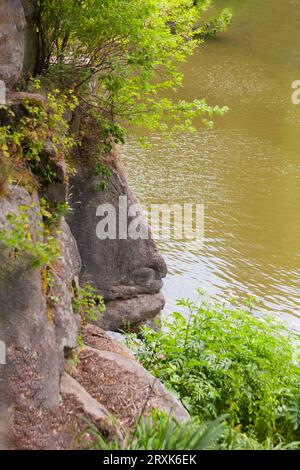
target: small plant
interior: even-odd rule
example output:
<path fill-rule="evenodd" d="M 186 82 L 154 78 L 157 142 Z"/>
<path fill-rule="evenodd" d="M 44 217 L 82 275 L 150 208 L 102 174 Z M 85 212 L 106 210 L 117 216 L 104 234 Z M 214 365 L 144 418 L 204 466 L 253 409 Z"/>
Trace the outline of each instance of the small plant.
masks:
<path fill-rule="evenodd" d="M 42 213 L 39 211 L 33 212 L 36 210 L 36 206 L 33 202 L 32 206 L 20 205 L 17 213 L 10 213 L 5 216 L 9 224 L 7 228 L 0 230 L 0 240 L 8 251 L 10 258 L 16 260 L 22 255 L 26 255 L 30 258 L 32 266 L 36 268 L 44 266 L 50 266 L 60 253 L 57 239 L 51 233 L 42 221 Z M 33 232 L 31 216 L 32 218 L 34 213 L 37 218 L 36 228 Z"/>
<path fill-rule="evenodd" d="M 78 334 L 77 339 L 77 344 L 79 349 L 82 349 L 84 345 L 84 341 L 82 335 L 83 334 Z"/>
<path fill-rule="evenodd" d="M 47 303 L 49 310 L 51 310 L 54 304 L 58 304 L 59 300 L 58 296 L 51 294 L 52 289 L 55 283 L 55 279 L 53 271 L 50 266 L 46 266 L 41 269 L 41 280 L 42 290 L 46 297 Z"/>
<path fill-rule="evenodd" d="M 94 321 L 98 320 L 105 310 L 104 300 L 102 296 L 98 295 L 94 287 L 89 284 L 87 284 L 82 287 L 75 287 L 75 293 L 72 302 L 74 313 L 81 315 L 84 322 Z"/>
<path fill-rule="evenodd" d="M 63 217 L 67 214 L 72 210 L 68 202 L 68 201 L 60 203 L 54 203 L 46 201 L 44 198 L 41 198 L 40 201 L 43 217 L 47 220 L 47 224 L 49 228 L 53 228 L 58 227 L 62 217 Z"/>
<path fill-rule="evenodd" d="M 0 156 L 10 160 L 16 171 L 23 170 L 28 167 L 37 178 L 40 185 L 44 188 L 50 183 L 58 178 L 56 165 L 58 161 L 67 161 L 70 151 L 75 144 L 73 137 L 71 136 L 69 126 L 65 119 L 65 114 L 69 111 L 74 111 L 78 103 L 77 99 L 71 91 L 62 94 L 59 90 L 54 90 L 47 94 L 46 100 L 35 98 L 24 100 L 22 105 L 26 113 L 19 123 L 16 119 L 16 124 L 4 126 L 0 127 Z M 34 89 L 39 88 L 39 81 L 34 81 Z M 70 172 L 73 170 L 67 166 Z"/>
<path fill-rule="evenodd" d="M 199 450 L 212 449 L 216 448 L 220 439 L 223 435 L 226 428 L 223 417 L 210 422 L 203 423 L 200 425 L 190 422 L 180 424 L 168 416 L 161 412 L 156 411 L 149 417 L 144 417 L 138 421 L 133 433 L 127 435 L 122 443 L 117 437 L 109 441 L 103 437 L 95 427 L 91 427 L 90 431 L 96 439 L 96 443 L 91 444 L 94 449 L 109 450 L 120 450 L 124 449 L 129 450 Z"/>
<path fill-rule="evenodd" d="M 101 176 L 101 181 L 97 184 L 96 188 L 98 191 L 102 191 L 106 190 L 110 179 L 112 175 L 112 171 L 111 170 L 108 166 L 101 162 L 98 162 L 95 167 L 95 175 L 97 176 Z"/>
<path fill-rule="evenodd" d="M 9 179 L 11 175 L 12 171 L 12 166 L 8 159 L 0 158 L 0 197 L 1 197 L 5 196 L 7 191 Z"/>
<path fill-rule="evenodd" d="M 103 149 L 104 153 L 111 153 L 112 149 L 112 145 L 111 141 L 112 139 L 114 143 L 119 144 L 125 144 L 125 137 L 124 130 L 119 124 L 107 122 L 102 122 L 101 125 L 101 139 L 105 142 L 104 147 Z"/>
<path fill-rule="evenodd" d="M 65 347 L 64 352 L 66 363 L 66 371 L 70 373 L 71 374 L 76 371 L 76 369 L 78 365 L 80 362 L 80 360 L 76 350 L 72 348 L 66 348 Z"/>

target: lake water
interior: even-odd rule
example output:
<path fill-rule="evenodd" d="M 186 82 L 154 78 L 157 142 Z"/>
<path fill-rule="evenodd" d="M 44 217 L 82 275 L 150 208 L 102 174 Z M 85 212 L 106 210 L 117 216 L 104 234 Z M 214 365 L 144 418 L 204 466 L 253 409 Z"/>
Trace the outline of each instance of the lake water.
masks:
<path fill-rule="evenodd" d="M 228 32 L 220 35 L 199 48 L 195 56 L 184 65 L 185 76 L 184 87 L 178 96 L 188 99 L 205 97 L 209 104 L 227 105 L 231 110 L 225 117 L 217 118 L 213 130 L 203 129 L 200 125 L 196 134 L 179 136 L 176 149 L 170 148 L 159 135 L 151 136 L 152 146 L 150 150 L 141 149 L 132 133 L 123 155 L 131 184 L 142 203 L 203 203 L 205 207 L 205 242 L 203 246 L 194 242 L 159 241 L 159 247 L 165 255 L 169 270 L 164 289 L 167 300 L 166 312 L 172 311 L 177 297 L 195 297 L 195 288 L 202 287 L 211 295 L 221 299 L 233 293 L 243 299 L 249 294 L 257 296 L 263 306 L 300 325 L 300 106 L 291 104 L 292 82 L 300 78 L 300 0 L 218 0 L 217 6 L 233 6 L 234 20 Z"/>

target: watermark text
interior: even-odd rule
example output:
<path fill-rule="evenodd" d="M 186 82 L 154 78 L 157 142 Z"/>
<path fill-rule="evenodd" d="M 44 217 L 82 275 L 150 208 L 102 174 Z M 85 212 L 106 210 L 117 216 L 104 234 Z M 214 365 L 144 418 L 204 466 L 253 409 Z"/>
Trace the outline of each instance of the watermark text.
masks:
<path fill-rule="evenodd" d="M 100 219 L 96 226 L 96 234 L 99 240 L 111 239 L 130 240 L 146 239 L 153 238 L 154 240 L 190 241 L 196 241 L 202 243 L 204 240 L 204 205 L 192 203 L 180 204 L 152 204 L 148 207 L 137 204 L 130 204 L 126 195 L 119 197 L 119 205 L 117 209 L 114 205 L 108 203 L 99 205 L 96 211 L 96 217 Z"/>

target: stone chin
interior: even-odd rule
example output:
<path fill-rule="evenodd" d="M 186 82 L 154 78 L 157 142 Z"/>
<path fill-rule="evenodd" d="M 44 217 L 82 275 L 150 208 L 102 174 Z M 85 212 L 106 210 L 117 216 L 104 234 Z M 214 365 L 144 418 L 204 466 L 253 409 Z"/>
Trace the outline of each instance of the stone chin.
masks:
<path fill-rule="evenodd" d="M 97 323 L 97 325 L 108 331 L 122 331 L 129 325 L 138 325 L 154 318 L 161 312 L 165 304 L 165 299 L 163 294 L 160 291 L 159 293 L 150 295 L 148 294 L 140 295 L 126 300 L 123 299 L 107 302 L 106 306 L 106 310 L 102 318 Z"/>

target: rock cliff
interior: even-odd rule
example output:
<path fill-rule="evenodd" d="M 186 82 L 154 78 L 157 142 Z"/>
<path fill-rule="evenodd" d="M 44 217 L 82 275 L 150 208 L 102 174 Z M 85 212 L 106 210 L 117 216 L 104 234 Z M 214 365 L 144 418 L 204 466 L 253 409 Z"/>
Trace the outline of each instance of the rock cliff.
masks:
<path fill-rule="evenodd" d="M 56 178 L 50 183 L 39 184 L 33 169 L 27 169 L 20 179 L 14 178 L 3 184 L 11 155 L 2 148 L 0 158 L 0 265 L 0 340 L 6 349 L 6 364 L 0 364 L 0 449 L 59 449 L 85 447 L 90 438 L 89 432 L 84 433 L 81 445 L 76 438 L 89 422 L 107 434 L 114 433 L 122 439 L 142 413 L 154 408 L 173 414 L 178 421 L 188 420 L 188 414 L 181 404 L 164 388 L 160 382 L 149 374 L 120 343 L 113 339 L 104 330 L 119 330 L 129 324 L 138 324 L 156 315 L 165 303 L 161 293 L 162 279 L 166 274 L 166 266 L 152 239 L 100 239 L 97 235 L 97 208 L 106 203 L 114 207 L 119 222 L 119 198 L 126 196 L 129 205 L 136 202 L 120 164 L 109 164 L 111 175 L 105 190 L 95 190 L 96 177 L 88 166 L 80 164 L 75 175 L 68 177 L 63 162 L 56 159 L 49 141 L 39 151 L 38 162 L 45 162 L 55 170 Z M 12 89 L 18 80 L 34 67 L 37 48 L 34 35 L 32 2 L 25 0 L 2 0 L 0 4 L 0 80 L 4 80 L 8 89 Z M 89 324 L 75 313 L 73 301 L 77 290 L 88 281 L 106 301 L 106 313 L 94 324 Z M 60 216 L 50 234 L 60 252 L 50 267 L 37 262 L 34 256 L 42 257 L 47 237 L 43 220 L 49 216 L 43 205 L 45 199 L 50 206 L 69 203 L 73 211 L 66 218 Z M 30 100 L 42 108 L 47 107 L 46 97 L 11 91 L 8 95 L 8 107 L 0 114 L 0 126 L 15 125 L 27 114 L 26 103 Z M 26 220 L 18 219 L 18 214 L 26 208 Z M 127 225 L 133 220 L 129 216 Z M 70 121 L 74 118 L 65 116 Z"/>
<path fill-rule="evenodd" d="M 164 305 L 164 298 L 160 291 L 162 287 L 162 279 L 167 273 L 166 265 L 154 242 L 151 237 L 134 239 L 127 236 L 128 228 L 135 218 L 126 214 L 124 238 L 120 238 L 120 217 L 123 203 L 127 204 L 128 208 L 137 202 L 129 186 L 123 170 L 118 163 L 117 169 L 111 167 L 111 176 L 104 192 L 96 189 L 100 179 L 87 168 L 80 168 L 71 181 L 71 203 L 73 210 L 68 220 L 77 242 L 82 262 L 81 278 L 92 283 L 103 296 L 106 302 L 106 310 L 98 325 L 107 330 L 117 330 L 129 324 L 138 323 L 152 318 L 160 312 Z M 101 219 L 97 214 L 97 209 L 108 205 L 114 207 L 116 225 L 115 238 L 100 239 L 97 235 L 97 225 Z M 145 224 L 140 230 L 149 231 Z"/>

